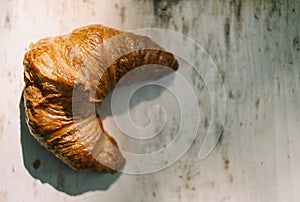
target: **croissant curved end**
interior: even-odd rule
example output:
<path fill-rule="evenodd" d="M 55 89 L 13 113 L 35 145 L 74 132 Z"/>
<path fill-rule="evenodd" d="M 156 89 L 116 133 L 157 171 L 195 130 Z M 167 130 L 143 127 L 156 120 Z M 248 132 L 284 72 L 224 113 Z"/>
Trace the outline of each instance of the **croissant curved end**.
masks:
<path fill-rule="evenodd" d="M 139 66 L 150 64 L 156 64 L 168 67 L 174 70 L 178 69 L 178 62 L 172 54 L 165 51 L 147 37 L 136 35 L 100 25 L 91 25 L 75 30 L 67 35 L 43 39 L 34 44 L 30 44 L 30 50 L 24 55 L 24 79 L 25 83 L 24 94 L 26 119 L 31 133 L 38 141 L 42 145 L 75 170 L 113 173 L 123 168 L 126 161 L 122 155 L 116 141 L 104 130 L 101 119 L 96 113 L 95 106 L 101 102 L 127 72 Z M 125 52 L 117 52 L 121 55 L 112 61 L 108 61 L 117 54 L 115 50 L 125 50 Z M 105 43 L 118 35 L 123 35 L 112 43 Z M 132 50 L 132 46 L 141 47 L 145 46 L 151 48 Z M 165 75 L 161 72 L 153 78 L 155 79 Z M 79 91 L 80 96 L 74 97 L 74 90 Z M 74 112 L 74 105 L 78 105 L 78 111 Z M 92 58 L 86 66 L 88 58 Z"/>

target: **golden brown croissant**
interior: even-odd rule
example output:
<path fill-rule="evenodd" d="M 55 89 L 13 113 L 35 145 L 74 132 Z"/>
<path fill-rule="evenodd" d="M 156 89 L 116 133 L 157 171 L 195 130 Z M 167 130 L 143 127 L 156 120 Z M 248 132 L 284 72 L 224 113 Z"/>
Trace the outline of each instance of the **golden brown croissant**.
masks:
<path fill-rule="evenodd" d="M 41 144 L 75 170 L 86 171 L 108 172 L 113 173 L 124 166 L 125 160 L 118 148 L 116 142 L 103 128 L 101 119 L 95 112 L 95 108 L 115 86 L 122 76 L 136 67 L 148 64 L 156 64 L 166 66 L 176 70 L 178 67 L 178 63 L 172 54 L 164 51 L 147 37 L 125 32 L 99 25 L 92 25 L 77 29 L 68 35 L 42 39 L 35 44 L 30 44 L 30 49 L 24 56 L 24 75 L 25 85 L 24 94 L 27 123 L 32 134 Z M 75 103 L 78 109 L 75 115 L 72 108 Z M 142 80 L 148 75 L 140 75 Z M 74 95 L 73 90 L 81 92 Z M 95 107 L 86 107 L 88 104 Z"/>

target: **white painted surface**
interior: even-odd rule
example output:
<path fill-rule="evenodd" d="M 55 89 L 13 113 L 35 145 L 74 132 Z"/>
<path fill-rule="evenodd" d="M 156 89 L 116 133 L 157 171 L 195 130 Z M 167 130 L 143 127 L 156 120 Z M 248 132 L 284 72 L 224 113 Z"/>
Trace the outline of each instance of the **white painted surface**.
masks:
<path fill-rule="evenodd" d="M 300 88 L 300 50 L 300 1 L 279 1 L 268 3 L 242 1 L 239 7 L 239 1 L 228 2 L 196 0 L 178 1 L 174 3 L 131 0 L 127 1 L 11 1 L 5 0 L 0 2 L 0 76 L 1 80 L 0 121 L 0 157 L 1 161 L 0 178 L 0 201 L 154 201 L 254 201 L 271 202 L 300 201 L 300 195 L 298 191 L 300 185 L 300 138 L 299 134 L 300 128 L 299 120 Z M 88 186 L 87 178 L 81 174 L 72 181 L 69 174 L 65 170 L 60 173 L 58 168 L 44 168 L 54 159 L 41 159 L 41 167 L 35 171 L 24 166 L 24 156 L 21 151 L 25 144 L 21 140 L 19 103 L 23 86 L 23 72 L 22 61 L 25 50 L 30 43 L 46 36 L 52 36 L 66 33 L 74 29 L 92 23 L 98 23 L 122 29 L 132 29 L 144 27 L 160 27 L 178 31 L 190 36 L 207 50 L 216 63 L 224 78 L 228 101 L 227 106 L 227 118 L 222 141 L 206 160 L 200 162 L 197 157 L 202 137 L 197 138 L 191 148 L 183 158 L 172 166 L 162 171 L 148 175 L 136 176 L 123 174 L 106 190 L 89 191 L 73 196 L 58 190 L 48 183 L 43 183 L 30 174 L 29 169 L 37 175 L 44 170 L 54 173 L 42 173 L 46 178 L 55 177 L 64 178 L 61 189 L 75 183 L 78 190 Z M 48 153 L 42 153 L 34 146 L 31 152 L 26 144 L 30 157 L 45 157 Z M 133 110 L 134 117 L 145 121 L 139 109 Z M 202 106 L 203 119 L 209 117 L 210 110 Z M 199 91 L 199 96 L 203 98 L 203 103 L 207 102 L 205 91 Z M 206 130 L 202 121 L 200 134 Z M 192 79 L 192 73 L 186 73 Z M 108 118 L 106 125 L 110 123 Z"/>

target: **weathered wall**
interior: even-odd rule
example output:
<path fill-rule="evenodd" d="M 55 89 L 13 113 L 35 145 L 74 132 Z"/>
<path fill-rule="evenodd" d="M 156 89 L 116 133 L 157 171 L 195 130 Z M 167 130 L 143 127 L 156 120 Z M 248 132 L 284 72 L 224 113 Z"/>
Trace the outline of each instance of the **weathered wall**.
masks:
<path fill-rule="evenodd" d="M 5 0 L 0 2 L 0 76 L 1 80 L 0 131 L 0 157 L 1 161 L 0 178 L 0 201 L 184 201 L 256 201 L 271 202 L 300 201 L 300 196 L 298 190 L 300 186 L 300 138 L 299 134 L 300 74 L 300 1 L 243 1 L 239 0 L 225 1 L 188 0 L 184 1 L 157 0 L 67 1 L 11 1 Z M 153 27 L 165 28 L 177 31 L 192 38 L 209 52 L 223 77 L 227 96 L 227 117 L 222 139 L 212 154 L 204 162 L 197 159 L 201 141 L 198 138 L 184 157 L 172 166 L 162 171 L 147 175 L 137 176 L 122 174 L 106 191 L 106 185 L 93 187 L 97 181 L 92 181 L 94 176 L 63 172 L 58 172 L 65 167 L 45 168 L 50 162 L 55 161 L 50 154 L 41 152 L 40 148 L 33 141 L 21 139 L 21 125 L 19 105 L 23 86 L 23 77 L 22 58 L 28 44 L 46 36 L 51 36 L 66 33 L 77 27 L 93 23 L 99 23 L 122 29 L 131 29 Z M 35 169 L 32 163 L 38 157 L 40 161 L 39 169 Z M 203 122 L 199 131 L 205 131 L 206 126 Z M 136 117 L 144 117 L 136 110 Z M 98 179 L 102 180 L 110 178 L 105 176 Z M 68 196 L 67 191 L 72 194 L 78 196 Z M 26 151 L 26 161 L 22 149 Z"/>

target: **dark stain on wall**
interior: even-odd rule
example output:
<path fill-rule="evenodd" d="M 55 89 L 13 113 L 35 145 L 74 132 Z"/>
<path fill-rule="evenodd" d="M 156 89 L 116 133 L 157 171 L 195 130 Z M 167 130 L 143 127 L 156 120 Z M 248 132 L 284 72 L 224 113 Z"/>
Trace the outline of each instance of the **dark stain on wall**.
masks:
<path fill-rule="evenodd" d="M 257 21 L 258 20 L 261 18 L 261 6 L 262 2 L 257 0 L 255 0 L 254 2 L 253 0 L 254 12 L 254 17 Z"/>
<path fill-rule="evenodd" d="M 228 157 L 225 156 L 221 157 L 223 158 L 224 168 L 226 170 L 230 169 L 229 168 L 230 161 L 229 161 Z"/>
<path fill-rule="evenodd" d="M 187 35 L 188 35 L 189 31 L 189 26 L 187 22 L 185 20 L 183 16 L 182 19 L 182 34 Z"/>
<path fill-rule="evenodd" d="M 240 91 L 238 91 L 238 90 L 234 92 L 231 90 L 229 90 L 228 96 L 230 99 L 239 100 L 241 97 L 242 96 Z"/>
<path fill-rule="evenodd" d="M 167 25 L 170 21 L 172 17 L 172 15 L 173 7 L 177 5 L 181 0 L 155 0 L 153 1 L 154 13 L 160 25 Z"/>
<path fill-rule="evenodd" d="M 204 128 L 207 129 L 209 124 L 208 119 L 209 118 L 205 118 L 204 124 Z"/>
<path fill-rule="evenodd" d="M 258 97 L 255 103 L 256 113 L 255 118 L 256 116 L 256 120 L 258 120 L 258 115 L 259 117 L 258 111 L 260 103 L 260 99 Z"/>
<path fill-rule="evenodd" d="M 297 34 L 293 39 L 292 41 L 292 45 L 295 50 L 299 51 L 300 50 L 299 37 Z"/>
<path fill-rule="evenodd" d="M 241 18 L 242 13 L 241 15 L 242 9 L 242 0 L 232 0 L 230 3 L 230 11 L 233 15 L 234 14 L 235 19 L 238 25 L 241 26 L 242 16 Z"/>
<path fill-rule="evenodd" d="M 126 15 L 125 14 L 126 9 L 125 11 L 125 9 L 127 8 L 123 7 L 120 9 L 121 23 L 124 24 Z"/>
<path fill-rule="evenodd" d="M 278 82 L 277 88 L 278 90 L 278 94 L 280 98 L 280 82 Z"/>
<path fill-rule="evenodd" d="M 229 176 L 229 182 L 232 183 L 233 181 L 233 175 L 231 174 L 229 174 L 228 178 Z"/>
<path fill-rule="evenodd" d="M 241 22 L 241 15 L 242 5 L 242 1 L 240 0 L 236 1 L 234 1 L 235 3 L 235 12 L 236 18 L 238 22 Z"/>
<path fill-rule="evenodd" d="M 278 0 L 271 0 L 270 3 L 269 17 L 273 17 L 273 15 L 277 12 L 280 17 L 281 15 L 281 9 L 280 5 L 281 7 L 281 2 Z"/>
<path fill-rule="evenodd" d="M 255 103 L 256 110 L 258 111 L 260 103 L 260 99 L 258 98 Z"/>
<path fill-rule="evenodd" d="M 231 90 L 229 90 L 229 94 L 228 95 L 230 99 L 234 99 L 234 96 Z"/>
<path fill-rule="evenodd" d="M 243 22 L 242 13 L 242 0 L 231 0 L 229 4 L 229 14 L 228 18 L 229 18 L 231 22 L 230 23 L 232 28 L 231 32 L 236 39 L 236 43 L 237 47 L 236 47 L 239 51 L 240 47 L 239 40 L 241 34 Z"/>
<path fill-rule="evenodd" d="M 217 145 L 221 145 L 223 141 L 224 137 L 224 128 L 222 128 L 221 131 L 221 133 L 217 143 Z M 217 135 L 218 135 L 218 134 L 217 133 Z"/>
<path fill-rule="evenodd" d="M 9 31 L 11 28 L 11 19 L 9 14 L 8 13 L 5 17 L 4 24 L 4 28 L 8 29 Z"/>
<path fill-rule="evenodd" d="M 205 45 L 205 49 L 210 56 L 211 52 L 214 52 L 210 49 L 213 49 L 214 43 L 213 43 L 215 39 L 214 38 L 213 34 L 211 33 L 208 34 L 207 44 Z"/>
<path fill-rule="evenodd" d="M 265 14 L 266 15 L 261 17 L 264 18 L 266 25 L 266 27 L 267 31 L 271 32 L 276 26 L 277 28 L 279 24 L 278 21 L 279 21 L 281 16 L 282 16 L 281 7 L 281 2 L 277 0 L 272 0 L 264 2 L 261 6 L 261 8 Z"/>
<path fill-rule="evenodd" d="M 224 33 L 225 41 L 226 49 L 229 50 L 230 48 L 230 30 L 231 32 L 230 27 L 230 19 L 228 17 L 225 19 L 224 28 Z"/>

